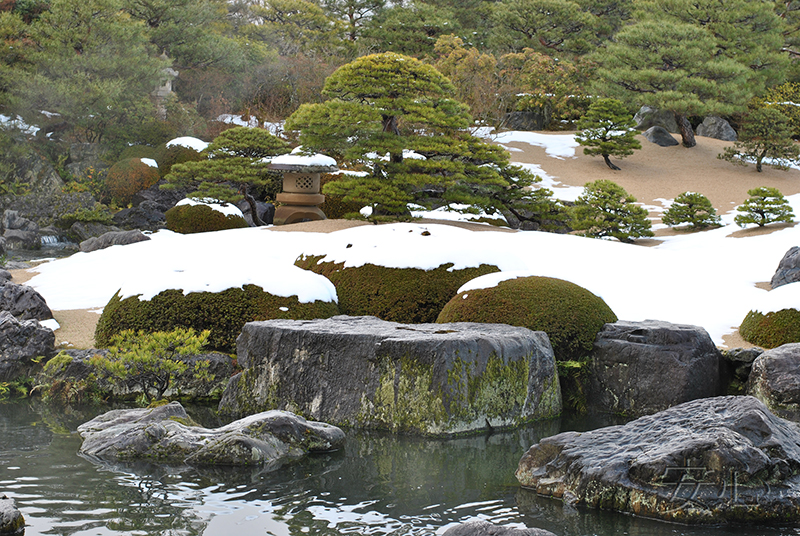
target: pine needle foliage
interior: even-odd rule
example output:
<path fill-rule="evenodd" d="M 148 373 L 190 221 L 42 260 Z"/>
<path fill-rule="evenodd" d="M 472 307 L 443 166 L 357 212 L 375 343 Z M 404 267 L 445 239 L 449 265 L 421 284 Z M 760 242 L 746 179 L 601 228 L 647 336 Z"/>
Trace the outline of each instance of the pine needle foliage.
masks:
<path fill-rule="evenodd" d="M 583 147 L 584 154 L 591 156 L 602 155 L 607 166 L 613 170 L 621 169 L 610 161 L 609 156 L 621 158 L 632 155 L 634 150 L 641 149 L 641 144 L 636 138 L 635 121 L 622 102 L 618 100 L 608 98 L 595 101 L 589 108 L 585 116 L 579 120 L 577 126 L 580 130 L 575 139 Z"/>
<path fill-rule="evenodd" d="M 573 211 L 573 218 L 572 227 L 583 236 L 595 238 L 613 237 L 623 242 L 631 242 L 636 238 L 649 237 L 653 236 L 647 210 L 635 204 L 636 199 L 625 191 L 622 187 L 611 181 L 605 180 L 599 180 L 588 183 L 584 186 L 584 192 L 576 201 Z"/>
<path fill-rule="evenodd" d="M 715 209 L 708 198 L 700 193 L 692 192 L 684 192 L 675 198 L 674 202 L 663 214 L 661 220 L 665 225 L 676 226 L 684 224 L 688 224 L 692 230 L 696 230 L 711 227 L 715 227 L 720 225 L 720 218 L 717 214 Z"/>
<path fill-rule="evenodd" d="M 759 187 L 748 191 L 749 198 L 736 210 L 741 213 L 734 218 L 735 223 L 741 227 L 745 227 L 749 224 L 755 224 L 761 227 L 771 223 L 790 222 L 794 221 L 794 214 L 790 205 L 779 189 L 768 187 Z"/>
<path fill-rule="evenodd" d="M 788 170 L 791 164 L 797 161 L 800 156 L 800 148 L 792 138 L 792 132 L 790 121 L 778 108 L 766 107 L 754 111 L 747 115 L 743 122 L 737 141 L 732 147 L 728 147 L 717 157 L 738 165 L 745 165 L 749 162 L 755 162 L 757 172 L 761 172 L 763 163 L 777 169 Z"/>

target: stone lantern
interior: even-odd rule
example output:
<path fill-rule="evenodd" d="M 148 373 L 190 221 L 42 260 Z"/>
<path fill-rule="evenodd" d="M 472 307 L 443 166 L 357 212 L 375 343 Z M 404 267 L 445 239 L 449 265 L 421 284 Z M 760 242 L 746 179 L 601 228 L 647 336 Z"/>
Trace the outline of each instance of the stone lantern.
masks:
<path fill-rule="evenodd" d="M 320 174 L 337 171 L 338 167 L 334 159 L 321 154 L 305 155 L 296 151 L 273 158 L 268 167 L 269 169 L 283 172 L 283 192 L 276 195 L 276 201 L 282 204 L 276 208 L 273 223 L 277 225 L 289 224 L 304 221 L 327 219 L 325 215 L 318 207 L 324 202 L 325 196 L 320 193 Z"/>

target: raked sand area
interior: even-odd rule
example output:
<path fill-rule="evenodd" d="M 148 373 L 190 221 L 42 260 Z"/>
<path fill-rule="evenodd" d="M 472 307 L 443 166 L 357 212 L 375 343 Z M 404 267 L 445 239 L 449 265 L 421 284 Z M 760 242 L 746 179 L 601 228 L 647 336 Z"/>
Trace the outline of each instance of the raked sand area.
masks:
<path fill-rule="evenodd" d="M 643 148 L 627 158 L 615 161 L 623 170 L 611 171 L 600 158 L 585 157 L 569 133 L 537 133 L 515 132 L 503 134 L 496 140 L 510 150 L 512 161 L 525 165 L 545 178 L 542 184 L 553 189 L 557 197 L 570 200 L 580 194 L 585 183 L 608 178 L 622 186 L 650 210 L 653 219 L 681 192 L 694 191 L 707 195 L 727 224 L 725 228 L 701 233 L 676 232 L 655 222 L 656 239 L 639 241 L 635 246 L 608 243 L 602 244 L 573 237 L 533 237 L 539 233 L 511 232 L 480 224 L 449 222 L 466 230 L 503 233 L 508 248 L 538 248 L 549 259 L 542 263 L 533 255 L 497 263 L 504 270 L 514 269 L 571 280 L 602 296 L 623 320 L 652 318 L 704 326 L 720 346 L 733 347 L 747 345 L 738 338 L 735 328 L 749 309 L 780 308 L 774 303 L 800 303 L 800 292 L 781 290 L 767 294 L 766 285 L 784 252 L 793 245 L 800 245 L 800 231 L 791 225 L 778 225 L 760 229 L 739 229 L 732 224 L 735 207 L 747 199 L 747 190 L 759 186 L 776 187 L 789 198 L 800 217 L 800 170 L 781 171 L 766 167 L 761 174 L 752 166 L 735 166 L 716 157 L 729 143 L 699 136 L 697 148 L 659 147 L 639 137 Z M 52 274 L 31 281 L 49 302 L 61 327 L 56 331 L 57 343 L 76 348 L 92 348 L 94 330 L 102 304 L 93 302 L 90 308 L 68 308 L 71 300 L 48 297 L 54 284 Z M 266 232 L 301 232 L 296 238 L 324 244 L 335 240 L 318 240 L 322 234 L 371 224 L 337 219 L 269 228 Z M 456 248 L 494 247 L 500 240 L 486 241 L 484 232 L 479 235 L 443 233 L 442 240 Z M 33 269 L 12 271 L 16 283 L 26 282 L 37 274 Z M 91 278 L 86 281 L 62 281 L 63 285 L 91 285 Z M 685 291 L 685 313 L 675 295 Z M 725 297 L 724 287 L 727 283 L 731 296 Z M 218 270 L 225 270 L 226 263 L 219 262 Z M 582 247 L 586 253 L 575 252 L 574 247 Z M 642 292 L 650 283 L 652 291 Z M 423 225 L 435 222 L 423 219 Z M 703 266 L 685 266 L 694 262 Z M 583 259 L 585 266 L 576 266 Z M 521 234 L 532 236 L 514 238 Z"/>

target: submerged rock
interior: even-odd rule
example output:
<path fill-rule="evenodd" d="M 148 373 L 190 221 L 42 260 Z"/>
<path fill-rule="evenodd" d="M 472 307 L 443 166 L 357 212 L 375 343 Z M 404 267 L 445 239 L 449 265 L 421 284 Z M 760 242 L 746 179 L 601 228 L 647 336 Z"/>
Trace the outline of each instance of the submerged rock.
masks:
<path fill-rule="evenodd" d="M 556 536 L 551 532 L 543 529 L 533 528 L 526 528 L 520 529 L 511 527 L 495 525 L 489 522 L 481 520 L 475 520 L 466 523 L 460 524 L 450 528 L 444 532 L 443 536 Z"/>
<path fill-rule="evenodd" d="M 14 500 L 9 498 L 5 494 L 0 494 L 0 535 L 20 535 L 24 533 L 25 521 L 23 516 L 16 506 Z"/>
<path fill-rule="evenodd" d="M 107 460 L 131 461 L 144 459 L 160 463 L 198 465 L 243 465 L 276 466 L 288 459 L 301 457 L 309 453 L 335 450 L 342 446 L 345 438 L 341 429 L 324 423 L 307 421 L 303 418 L 285 411 L 269 411 L 247 417 L 216 429 L 208 429 L 187 424 L 191 422 L 180 402 L 173 402 L 156 408 L 112 410 L 77 427 L 83 441 L 79 452 L 85 455 Z"/>
<path fill-rule="evenodd" d="M 561 412 L 561 394 L 552 350 L 546 333 L 500 324 L 457 323 L 449 324 L 402 324 L 371 317 L 337 316 L 329 319 L 308 321 L 273 320 L 246 324 L 237 341 L 238 363 L 246 370 L 231 379 L 219 407 L 221 413 L 238 415 L 274 408 L 293 411 L 338 425 L 435 436 L 444 436 L 519 425 L 532 420 L 555 416 Z"/>
<path fill-rule="evenodd" d="M 583 433 L 567 432 L 543 439 L 527 451 L 520 461 L 516 476 L 522 486 L 543 495 L 561 499 L 566 503 L 628 513 L 682 523 L 773 522 L 797 522 L 800 518 L 800 426 L 771 414 L 765 405 L 753 397 L 728 396 L 691 401 L 653 415 L 642 417 L 623 426 L 614 426 Z"/>

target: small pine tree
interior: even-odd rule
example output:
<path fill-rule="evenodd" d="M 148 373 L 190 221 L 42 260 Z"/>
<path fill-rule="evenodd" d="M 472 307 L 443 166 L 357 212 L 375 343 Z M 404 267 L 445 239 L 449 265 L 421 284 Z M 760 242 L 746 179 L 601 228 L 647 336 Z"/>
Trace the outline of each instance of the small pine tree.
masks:
<path fill-rule="evenodd" d="M 708 198 L 701 194 L 693 192 L 684 192 L 677 197 L 672 204 L 663 214 L 661 220 L 666 225 L 675 226 L 688 223 L 693 230 L 716 226 L 720 226 L 720 218 Z"/>
<path fill-rule="evenodd" d="M 789 223 L 793 221 L 794 215 L 791 207 L 786 199 L 776 188 L 760 187 L 748 191 L 749 198 L 737 210 L 742 213 L 734 218 L 735 223 L 741 227 L 754 223 L 761 227 L 771 223 L 785 222 Z"/>
<path fill-rule="evenodd" d="M 578 121 L 577 126 L 581 131 L 575 136 L 576 141 L 584 147 L 583 152 L 589 156 L 602 155 L 607 166 L 614 171 L 621 169 L 610 161 L 609 156 L 623 158 L 632 154 L 634 150 L 641 149 L 641 144 L 636 138 L 635 122 L 632 116 L 621 102 L 615 99 L 606 98 L 594 102 L 589 108 L 585 116 Z"/>
<path fill-rule="evenodd" d="M 636 199 L 614 182 L 606 180 L 599 180 L 585 184 L 584 192 L 576 201 L 573 211 L 573 229 L 583 231 L 581 235 L 595 238 L 610 237 L 616 238 L 621 241 L 630 243 L 634 238 L 647 237 L 653 236 L 650 222 L 647 218 L 648 213 L 644 208 L 635 205 Z"/>
<path fill-rule="evenodd" d="M 740 165 L 745 165 L 749 162 L 755 162 L 757 172 L 761 172 L 763 163 L 768 159 L 767 165 L 777 169 L 787 170 L 791 164 L 797 161 L 800 154 L 800 149 L 791 137 L 792 132 L 788 118 L 776 108 L 769 107 L 756 110 L 749 114 L 743 122 L 738 141 L 731 147 L 727 147 L 723 153 L 719 154 L 718 158 Z"/>

